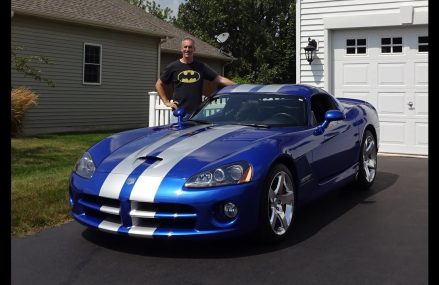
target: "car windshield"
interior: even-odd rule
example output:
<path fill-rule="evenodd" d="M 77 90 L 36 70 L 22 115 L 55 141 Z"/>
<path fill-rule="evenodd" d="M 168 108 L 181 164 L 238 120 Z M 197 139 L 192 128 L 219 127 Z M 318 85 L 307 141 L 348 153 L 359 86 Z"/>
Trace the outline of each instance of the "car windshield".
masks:
<path fill-rule="evenodd" d="M 292 95 L 253 93 L 235 93 L 231 94 L 223 94 L 212 97 L 205 102 L 199 111 L 192 116 L 191 120 L 209 123 L 239 124 L 265 127 L 282 127 L 303 126 L 307 126 L 307 120 L 306 103 L 303 97 Z"/>

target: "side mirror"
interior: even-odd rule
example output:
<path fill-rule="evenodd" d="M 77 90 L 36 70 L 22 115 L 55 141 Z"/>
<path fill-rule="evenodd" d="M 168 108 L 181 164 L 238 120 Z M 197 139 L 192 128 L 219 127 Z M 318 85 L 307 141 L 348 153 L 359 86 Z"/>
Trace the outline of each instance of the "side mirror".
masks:
<path fill-rule="evenodd" d="M 186 114 L 186 112 L 184 108 L 179 108 L 173 111 L 173 115 L 178 118 L 177 127 L 179 129 L 183 128 L 182 127 L 183 119 Z"/>
<path fill-rule="evenodd" d="M 343 120 L 346 118 L 344 113 L 338 110 L 330 110 L 325 113 L 325 120 L 322 124 L 322 125 L 318 127 L 315 133 L 317 135 L 322 134 L 327 127 L 329 126 L 330 122 L 335 121 Z"/>

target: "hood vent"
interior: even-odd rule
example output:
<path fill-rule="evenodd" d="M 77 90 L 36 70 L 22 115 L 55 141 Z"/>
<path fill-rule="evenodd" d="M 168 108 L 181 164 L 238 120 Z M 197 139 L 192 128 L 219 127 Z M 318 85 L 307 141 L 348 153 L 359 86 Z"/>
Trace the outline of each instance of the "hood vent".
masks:
<path fill-rule="evenodd" d="M 159 157 L 153 156 L 147 156 L 149 155 L 145 156 L 139 157 L 136 159 L 145 160 L 146 163 L 151 164 L 152 164 L 157 161 L 162 161 L 163 159 Z"/>

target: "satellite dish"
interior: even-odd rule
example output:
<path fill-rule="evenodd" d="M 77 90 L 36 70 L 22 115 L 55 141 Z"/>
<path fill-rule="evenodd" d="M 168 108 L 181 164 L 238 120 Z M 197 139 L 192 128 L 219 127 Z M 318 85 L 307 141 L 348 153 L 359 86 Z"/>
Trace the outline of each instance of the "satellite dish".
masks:
<path fill-rule="evenodd" d="M 229 33 L 225 32 L 215 36 L 216 40 L 220 43 L 224 43 L 229 37 L 230 36 Z"/>

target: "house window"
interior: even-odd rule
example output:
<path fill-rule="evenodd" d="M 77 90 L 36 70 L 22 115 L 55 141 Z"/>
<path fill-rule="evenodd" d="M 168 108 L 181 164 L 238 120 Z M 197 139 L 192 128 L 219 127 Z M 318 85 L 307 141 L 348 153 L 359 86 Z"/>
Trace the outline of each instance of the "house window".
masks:
<path fill-rule="evenodd" d="M 84 43 L 84 48 L 83 71 L 83 84 L 101 84 L 101 75 L 102 49 L 101 45 Z"/>
<path fill-rule="evenodd" d="M 428 52 L 428 37 L 426 36 L 421 36 L 419 37 L 418 38 L 418 51 L 421 52 Z"/>
<path fill-rule="evenodd" d="M 347 39 L 346 42 L 346 54 L 366 54 L 366 39 Z"/>
<path fill-rule="evenodd" d="M 402 37 L 396 37 L 390 38 L 392 37 L 388 37 L 384 38 L 381 38 L 381 53 L 402 53 Z"/>

